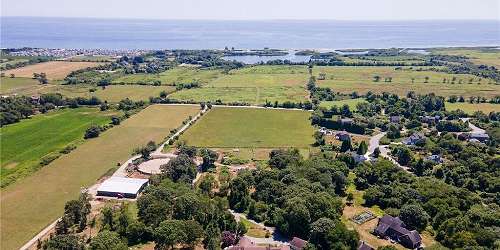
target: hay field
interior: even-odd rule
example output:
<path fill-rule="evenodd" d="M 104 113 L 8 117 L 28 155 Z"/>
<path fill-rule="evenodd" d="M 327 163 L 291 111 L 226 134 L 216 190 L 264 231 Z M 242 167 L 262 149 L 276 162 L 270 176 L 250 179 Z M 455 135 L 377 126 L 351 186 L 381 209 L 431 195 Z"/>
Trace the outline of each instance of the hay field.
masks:
<path fill-rule="evenodd" d="M 181 136 L 181 140 L 186 140 L 188 144 L 199 147 L 222 148 L 270 148 L 287 147 L 308 148 L 313 142 L 313 136 L 314 130 L 309 121 L 310 112 L 297 110 L 280 110 L 256 108 L 231 108 L 215 107 L 204 116 Z"/>
<path fill-rule="evenodd" d="M 185 106 L 154 105 L 149 107 L 125 121 L 120 125 L 110 129 L 98 137 L 87 141 L 69 154 L 61 157 L 32 175 L 17 182 L 2 190 L 0 201 L 1 207 L 0 220 L 1 244 L 3 249 L 16 249 L 50 223 L 61 215 L 66 201 L 77 197 L 82 187 L 87 187 L 93 184 L 104 174 L 109 170 L 116 167 L 117 163 L 126 161 L 130 156 L 133 149 L 147 143 L 150 139 L 159 142 L 167 135 L 171 129 L 179 127 L 185 119 L 191 115 L 195 115 L 199 110 L 199 105 Z"/>
<path fill-rule="evenodd" d="M 48 80 L 60 80 L 65 78 L 71 72 L 79 69 L 83 69 L 89 67 L 94 67 L 102 64 L 103 63 L 91 62 L 80 62 L 58 61 L 48 61 L 50 62 L 45 62 L 9 70 L 4 71 L 7 76 L 13 74 L 17 77 L 26 77 L 31 78 L 33 75 L 33 73 L 46 73 Z"/>
<path fill-rule="evenodd" d="M 103 125 L 111 121 L 111 115 L 119 112 L 110 111 L 102 112 L 97 108 L 80 108 L 76 109 L 67 109 L 51 111 L 46 114 L 42 114 L 36 115 L 29 119 L 25 119 L 17 123 L 7 125 L 3 127 L 0 135 L 0 139 L 2 144 L 0 157 L 1 167 L 0 175 L 2 188 L 12 183 L 18 179 L 30 174 L 41 168 L 40 159 L 49 154 L 58 152 L 69 144 L 75 144 L 83 140 L 83 136 L 87 128 L 92 124 Z"/>
<path fill-rule="evenodd" d="M 442 72 L 431 71 L 427 70 L 423 67 L 415 67 L 412 69 L 405 67 L 401 70 L 396 70 L 395 67 L 314 67 L 313 74 L 317 76 L 321 72 L 326 74 L 326 80 L 317 80 L 317 85 L 321 87 L 330 87 L 334 92 L 351 93 L 355 91 L 361 94 L 371 91 L 377 93 L 388 92 L 404 96 L 410 91 L 423 94 L 432 92 L 438 95 L 445 96 L 455 95 L 460 96 L 482 96 L 490 98 L 500 94 L 500 85 L 496 84 L 491 80 L 477 77 L 472 75 L 464 74 L 449 74 Z M 373 81 L 375 76 L 379 76 L 380 80 L 377 82 Z M 393 77 L 390 82 L 386 82 L 385 78 Z M 418 72 L 419 68 L 425 69 Z M 427 83 L 425 78 L 428 77 Z"/>

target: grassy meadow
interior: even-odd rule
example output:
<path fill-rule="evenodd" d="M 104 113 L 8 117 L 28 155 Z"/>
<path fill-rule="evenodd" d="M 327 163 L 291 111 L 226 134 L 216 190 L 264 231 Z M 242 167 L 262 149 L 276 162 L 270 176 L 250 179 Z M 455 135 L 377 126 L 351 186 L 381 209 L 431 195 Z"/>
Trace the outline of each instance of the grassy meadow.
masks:
<path fill-rule="evenodd" d="M 500 104 L 484 103 L 474 103 L 472 104 L 467 102 L 461 103 L 460 102 L 452 103 L 446 102 L 445 105 L 446 110 L 450 111 L 453 110 L 461 109 L 462 110 L 468 114 L 472 115 L 473 113 L 477 111 L 481 111 L 485 113 L 485 114 L 489 114 L 491 112 L 500 112 Z"/>
<path fill-rule="evenodd" d="M 5 188 L 2 192 L 0 199 L 1 208 L 0 217 L 1 223 L 0 228 L 2 249 L 16 249 L 61 215 L 66 201 L 77 197 L 82 187 L 87 187 L 94 184 L 101 176 L 111 169 L 116 168 L 117 163 L 123 163 L 129 158 L 134 148 L 141 146 L 152 140 L 158 143 L 167 135 L 171 129 L 179 127 L 186 118 L 196 114 L 199 110 L 199 105 L 183 106 L 153 105 L 126 120 L 120 125 L 110 129 L 96 138 L 88 140 L 70 153 L 61 157 L 32 175 L 21 180 Z"/>
<path fill-rule="evenodd" d="M 410 91 L 423 94 L 433 92 L 438 95 L 445 96 L 455 95 L 460 96 L 484 96 L 489 99 L 500 93 L 500 85 L 494 83 L 492 80 L 480 78 L 472 75 L 464 74 L 448 74 L 443 72 L 429 71 L 423 70 L 421 71 L 415 70 L 419 68 L 425 69 L 425 67 L 415 67 L 412 69 L 405 67 L 401 70 L 395 70 L 395 67 L 335 67 L 314 67 L 313 74 L 317 76 L 321 73 L 326 73 L 326 80 L 317 80 L 317 85 L 321 87 L 330 87 L 334 92 L 349 93 L 355 91 L 363 94 L 369 91 L 377 93 L 388 92 L 400 95 L 405 95 Z M 379 82 L 374 82 L 374 76 L 380 76 Z M 385 78 L 393 77 L 391 82 L 385 82 Z M 444 79 L 448 83 L 443 83 Z M 455 77 L 454 85 L 452 82 Z M 429 78 L 426 83 L 426 77 Z"/>
<path fill-rule="evenodd" d="M 180 139 L 185 140 L 190 145 L 199 147 L 222 148 L 272 148 L 287 147 L 308 148 L 314 141 L 312 137 L 314 130 L 310 123 L 309 119 L 310 113 L 306 111 L 290 110 L 281 110 L 250 108 L 231 108 L 215 107 L 205 115 L 182 135 Z"/>
<path fill-rule="evenodd" d="M 367 100 L 364 98 L 358 98 L 354 99 L 348 99 L 332 101 L 324 101 L 320 102 L 320 107 L 324 107 L 328 109 L 329 109 L 334 106 L 341 108 L 342 106 L 347 104 L 351 110 L 356 110 L 356 105 L 359 103 L 364 102 Z"/>
<path fill-rule="evenodd" d="M 436 49 L 432 50 L 433 53 L 438 54 L 451 55 L 460 56 L 464 56 L 468 58 L 472 62 L 479 65 L 483 64 L 490 66 L 495 66 L 498 70 L 500 67 L 500 50 L 496 49 L 467 48 L 447 48 L 445 49 Z"/>
<path fill-rule="evenodd" d="M 123 83 L 127 84 L 140 83 L 151 83 L 155 81 L 160 81 L 164 85 L 171 85 L 179 83 L 189 83 L 194 82 L 207 83 L 216 78 L 220 75 L 220 70 L 203 69 L 199 69 L 191 67 L 177 67 L 158 74 L 132 74 L 123 76 L 118 78 L 113 81 L 113 83 Z"/>
<path fill-rule="evenodd" d="M 0 78 L 0 93 L 3 94 L 9 95 L 9 94 L 29 92 L 34 89 L 38 89 L 43 87 L 37 80 L 30 78 L 21 78 L 17 77 L 13 78 L 7 77 L 4 77 Z"/>
<path fill-rule="evenodd" d="M 29 78 L 33 76 L 33 73 L 46 73 L 48 80 L 61 80 L 65 78 L 71 72 L 79 69 L 83 69 L 89 67 L 94 67 L 99 65 L 102 63 L 90 62 L 80 62 L 58 61 L 48 61 L 50 62 L 45 62 L 26 66 L 14 69 L 4 71 L 7 76 L 13 74 L 17 77 L 27 77 Z"/>
<path fill-rule="evenodd" d="M 308 93 L 305 87 L 308 78 L 306 66 L 269 66 L 255 66 L 231 71 L 227 74 L 222 74 L 217 78 L 205 84 L 200 88 L 183 90 L 176 92 L 168 97 L 179 100 L 192 101 L 213 101 L 220 100 L 225 103 L 236 102 L 244 102 L 257 105 L 266 103 L 266 101 L 282 103 L 286 101 L 297 102 L 304 102 L 308 100 Z"/>
<path fill-rule="evenodd" d="M 110 116 L 114 113 L 108 112 L 102 112 L 95 108 L 79 108 L 77 109 L 68 109 L 53 111 L 46 114 L 40 114 L 13 124 L 2 127 L 1 132 L 0 139 L 2 143 L 0 159 L 1 165 L 1 186 L 4 187 L 12 183 L 22 177 L 30 174 L 41 168 L 40 161 L 41 158 L 51 153 L 56 153 L 68 145 L 82 141 L 86 129 L 92 124 L 102 125 L 110 122 Z"/>

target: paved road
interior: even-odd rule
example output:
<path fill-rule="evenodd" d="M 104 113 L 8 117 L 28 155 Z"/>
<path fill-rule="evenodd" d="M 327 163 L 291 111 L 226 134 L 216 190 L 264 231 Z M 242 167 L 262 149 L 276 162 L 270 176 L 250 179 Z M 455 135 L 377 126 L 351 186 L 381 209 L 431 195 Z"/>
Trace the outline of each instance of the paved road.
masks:
<path fill-rule="evenodd" d="M 378 148 L 380 145 L 380 139 L 386 135 L 386 132 L 383 132 L 371 137 L 369 141 L 369 144 L 367 152 L 365 155 L 365 157 L 369 158 L 369 155 L 373 154 L 376 148 Z"/>
<path fill-rule="evenodd" d="M 465 122 L 469 121 L 469 123 L 468 124 L 468 125 L 471 130 L 470 132 L 473 133 L 486 133 L 486 131 L 485 130 L 478 127 L 471 123 L 469 120 L 471 119 L 469 118 L 459 118 L 464 122 Z"/>

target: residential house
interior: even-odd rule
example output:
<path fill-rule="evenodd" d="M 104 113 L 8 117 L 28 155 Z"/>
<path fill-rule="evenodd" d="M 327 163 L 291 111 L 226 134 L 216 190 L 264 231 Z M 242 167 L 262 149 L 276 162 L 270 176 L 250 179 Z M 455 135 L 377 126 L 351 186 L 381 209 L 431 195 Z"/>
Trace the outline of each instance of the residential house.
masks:
<path fill-rule="evenodd" d="M 410 231 L 411 230 L 406 229 L 406 225 L 397 217 L 393 217 L 389 215 L 385 215 L 381 218 L 380 218 L 377 226 L 374 231 L 374 234 L 384 238 L 389 238 L 393 240 L 398 242 L 405 247 L 413 249 L 420 247 L 422 239 L 418 232 L 414 230 Z"/>
<path fill-rule="evenodd" d="M 290 242 L 290 249 L 293 250 L 302 250 L 306 245 L 307 243 L 308 242 L 302 239 L 297 237 L 293 237 L 293 238 Z"/>
<path fill-rule="evenodd" d="M 421 121 L 424 123 L 431 124 L 437 124 L 440 120 L 440 116 L 436 116 L 438 115 L 434 116 L 425 116 L 421 117 Z"/>
<path fill-rule="evenodd" d="M 443 162 L 443 160 L 440 155 L 433 155 L 426 157 L 425 160 L 430 161 L 435 163 L 439 163 L 438 164 Z"/>
<path fill-rule="evenodd" d="M 483 143 L 489 140 L 489 135 L 485 133 L 470 133 L 468 137 L 470 141 L 474 139 L 480 142 L 484 142 Z"/>
<path fill-rule="evenodd" d="M 265 246 L 266 245 L 258 245 L 253 241 L 249 238 L 245 236 L 241 237 L 237 245 L 228 247 L 227 249 L 230 250 L 291 250 L 290 246 L 286 245 L 273 246 L 269 245 Z"/>
<path fill-rule="evenodd" d="M 423 133 L 414 133 L 409 137 L 403 140 L 402 143 L 406 145 L 412 146 L 422 142 L 425 141 L 426 138 Z"/>
<path fill-rule="evenodd" d="M 341 118 L 340 121 L 341 125 L 352 125 L 353 123 L 353 119 L 349 118 Z"/>
<path fill-rule="evenodd" d="M 363 241 L 360 241 L 359 243 L 358 250 L 373 250 L 375 249 Z"/>
<path fill-rule="evenodd" d="M 350 139 L 350 134 L 348 132 L 344 131 L 341 131 L 337 133 L 336 136 L 338 140 L 345 141 Z"/>
<path fill-rule="evenodd" d="M 399 116 L 390 116 L 390 122 L 393 123 L 400 123 L 401 121 L 401 117 Z"/>

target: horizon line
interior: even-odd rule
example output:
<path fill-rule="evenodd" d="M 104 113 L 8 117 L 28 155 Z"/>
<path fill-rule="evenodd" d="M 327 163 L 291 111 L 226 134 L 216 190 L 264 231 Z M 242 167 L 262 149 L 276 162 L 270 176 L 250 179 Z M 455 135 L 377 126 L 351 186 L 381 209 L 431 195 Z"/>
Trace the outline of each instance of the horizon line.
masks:
<path fill-rule="evenodd" d="M 393 22 L 416 21 L 491 21 L 500 22 L 500 19 L 486 19 L 450 18 L 446 18 L 412 19 L 329 19 L 327 18 L 309 19 L 276 18 L 256 19 L 229 19 L 223 18 L 219 19 L 215 19 L 177 18 L 157 18 L 135 17 L 102 17 L 80 16 L 34 16 L 12 15 L 0 15 L 0 18 L 56 18 L 79 19 L 94 19 L 117 20 L 144 20 L 177 21 L 244 21 L 311 21 L 327 21 L 350 22 L 388 22 L 395 21 Z"/>

